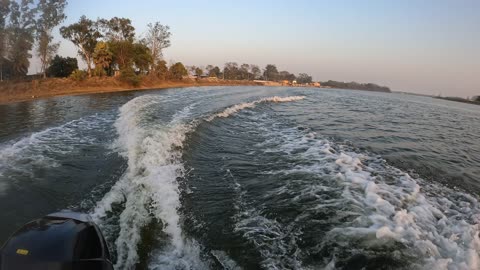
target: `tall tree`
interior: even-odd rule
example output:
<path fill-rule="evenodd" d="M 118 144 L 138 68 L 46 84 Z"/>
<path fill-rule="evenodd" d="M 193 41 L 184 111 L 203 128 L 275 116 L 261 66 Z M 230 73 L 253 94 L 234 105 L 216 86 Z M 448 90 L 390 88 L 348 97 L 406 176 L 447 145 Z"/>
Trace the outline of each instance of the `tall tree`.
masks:
<path fill-rule="evenodd" d="M 260 68 L 256 65 L 250 65 L 251 71 L 250 71 L 252 75 L 252 79 L 254 79 L 254 80 L 260 77 L 261 76 L 261 72 Z"/>
<path fill-rule="evenodd" d="M 26 75 L 28 71 L 31 56 L 30 52 L 33 47 L 34 42 L 35 20 L 36 10 L 33 5 L 33 0 L 23 0 L 19 2 L 12 0 L 10 10 L 11 11 L 8 29 L 8 50 L 7 55 L 13 66 L 13 76 L 18 78 Z"/>
<path fill-rule="evenodd" d="M 149 49 L 145 44 L 141 43 L 133 43 L 133 63 L 135 66 L 138 72 L 143 73 L 147 73 L 150 68 L 150 63 L 152 62 L 151 53 Z"/>
<path fill-rule="evenodd" d="M 238 79 L 239 75 L 239 71 L 238 64 L 234 62 L 229 62 L 225 63 L 223 74 L 224 74 L 224 78 L 228 80 L 234 80 Z"/>
<path fill-rule="evenodd" d="M 171 76 L 172 79 L 177 80 L 182 80 L 184 75 L 185 76 L 188 75 L 187 69 L 185 67 L 181 62 L 177 62 L 170 67 L 169 72 Z"/>
<path fill-rule="evenodd" d="M 312 77 L 309 75 L 305 73 L 300 73 L 297 78 L 297 82 L 301 84 L 310 83 L 312 82 Z"/>
<path fill-rule="evenodd" d="M 112 62 L 113 56 L 113 55 L 109 48 L 108 43 L 101 41 L 96 44 L 96 46 L 93 55 L 93 59 L 95 66 L 95 71 L 99 71 L 103 70 L 103 75 L 110 67 Z M 109 72 L 107 71 L 107 75 Z"/>
<path fill-rule="evenodd" d="M 39 17 L 37 21 L 37 38 L 38 44 L 37 53 L 40 59 L 41 63 L 41 68 L 44 78 L 46 77 L 46 70 L 53 56 L 58 49 L 60 43 L 52 43 L 53 39 L 52 33 L 53 29 L 66 19 L 66 16 L 64 12 L 67 2 L 66 0 L 39 0 L 38 5 Z"/>
<path fill-rule="evenodd" d="M 163 54 L 163 49 L 167 48 L 171 45 L 170 38 L 171 34 L 169 26 L 160 24 L 160 22 L 155 22 L 154 24 L 150 23 L 147 26 L 147 33 L 144 39 L 144 43 L 149 47 L 151 55 L 152 61 L 151 69 L 158 61 L 162 60 Z"/>
<path fill-rule="evenodd" d="M 218 77 L 216 78 L 220 77 L 221 73 L 220 68 L 217 66 L 210 68 L 209 70 L 208 68 L 208 76 L 211 77 Z"/>
<path fill-rule="evenodd" d="M 108 20 L 104 19 L 100 19 L 98 22 L 104 35 L 108 41 L 121 41 L 128 40 L 133 42 L 135 35 L 135 29 L 132 25 L 131 19 L 125 18 L 121 18 L 115 17 Z"/>
<path fill-rule="evenodd" d="M 251 76 L 250 72 L 250 65 L 248 64 L 242 64 L 240 67 L 240 79 L 245 80 L 249 80 Z"/>
<path fill-rule="evenodd" d="M 112 62 L 114 66 L 121 70 L 126 70 L 127 66 L 133 68 L 132 66 L 134 63 L 134 55 L 136 47 L 134 44 L 135 30 L 131 23 L 131 19 L 115 17 L 109 20 L 105 19 L 98 20 L 99 25 L 105 39 L 108 43 L 110 49 L 112 53 Z"/>
<path fill-rule="evenodd" d="M 92 73 L 93 54 L 95 50 L 98 40 L 101 36 L 96 22 L 86 18 L 86 16 L 82 16 L 78 22 L 65 27 L 60 28 L 60 32 L 63 38 L 67 39 L 71 41 L 79 48 L 78 52 L 85 61 L 87 65 L 87 72 L 89 77 L 91 77 Z"/>
<path fill-rule="evenodd" d="M 277 80 L 278 75 L 278 71 L 276 66 L 271 64 L 268 64 L 265 69 L 264 72 L 264 79 L 266 80 L 273 81 Z"/>
<path fill-rule="evenodd" d="M 7 47 L 6 43 L 7 41 L 7 36 L 6 21 L 8 16 L 10 12 L 10 0 L 0 0 L 0 74 L 0 81 L 3 80 L 3 56 L 4 58 L 6 53 Z"/>
<path fill-rule="evenodd" d="M 154 68 L 153 73 L 156 77 L 162 80 L 168 79 L 167 78 L 169 72 L 166 61 L 162 60 L 161 60 L 159 61 L 158 61 Z"/>
<path fill-rule="evenodd" d="M 203 69 L 199 67 L 198 66 L 195 70 L 195 74 L 198 78 L 199 77 L 203 75 Z"/>

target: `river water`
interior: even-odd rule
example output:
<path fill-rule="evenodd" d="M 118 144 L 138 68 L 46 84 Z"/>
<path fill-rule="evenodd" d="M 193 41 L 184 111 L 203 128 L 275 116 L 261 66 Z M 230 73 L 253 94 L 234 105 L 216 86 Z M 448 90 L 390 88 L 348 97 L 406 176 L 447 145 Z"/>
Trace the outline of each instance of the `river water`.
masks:
<path fill-rule="evenodd" d="M 297 88 L 231 87 L 192 88 L 61 97 L 24 102 L 0 106 L 0 241 L 4 242 L 14 230 L 29 220 L 63 209 L 88 212 L 100 226 L 113 252 L 116 269 L 480 269 L 480 207 L 478 195 L 480 191 L 480 107 L 425 97 L 357 91 Z"/>

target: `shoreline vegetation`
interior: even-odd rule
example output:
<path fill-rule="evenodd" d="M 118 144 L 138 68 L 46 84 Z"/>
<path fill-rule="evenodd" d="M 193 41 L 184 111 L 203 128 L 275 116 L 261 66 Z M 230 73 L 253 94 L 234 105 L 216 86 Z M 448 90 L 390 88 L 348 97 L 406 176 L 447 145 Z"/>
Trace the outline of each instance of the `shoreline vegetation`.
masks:
<path fill-rule="evenodd" d="M 241 80 L 225 80 L 214 77 L 200 78 L 184 78 L 180 80 L 164 80 L 153 77 L 146 76 L 135 85 L 115 77 L 86 77 L 80 80 L 72 78 L 48 78 L 46 79 L 7 81 L 0 82 L 0 104 L 4 104 L 31 100 L 59 96 L 105 93 L 128 91 L 157 90 L 171 88 L 179 88 L 201 86 L 261 86 L 278 87 L 282 86 L 305 87 L 311 87 L 332 89 L 336 88 L 313 83 L 301 84 L 283 81 Z M 340 88 L 345 89 L 371 91 L 375 90 L 362 89 Z"/>
<path fill-rule="evenodd" d="M 433 98 L 439 99 L 451 101 L 456 102 L 466 103 L 469 104 L 480 105 L 480 96 L 477 96 L 472 99 L 467 99 L 459 97 L 446 97 L 436 96 Z"/>
<path fill-rule="evenodd" d="M 5 44 L 0 47 L 0 103 L 6 103 L 62 95 L 69 95 L 149 89 L 196 86 L 251 85 L 337 88 L 383 92 L 391 92 L 389 88 L 370 83 L 342 82 L 332 81 L 314 82 L 309 74 L 303 73 L 296 75 L 287 71 L 278 70 L 275 64 L 267 64 L 262 70 L 258 65 L 232 62 L 226 62 L 223 68 L 214 65 L 198 66 L 186 66 L 181 62 L 171 61 L 168 65 L 163 56 L 163 51 L 172 45 L 170 27 L 157 22 L 147 24 L 145 33 L 139 35 L 129 18 L 102 18 L 92 19 L 82 16 L 75 22 L 69 25 L 61 25 L 66 18 L 65 9 L 68 4 L 66 0 L 41 0 L 37 3 L 33 1 L 5 0 L 0 11 L 0 44 Z M 78 58 L 84 62 L 85 68 L 80 70 L 77 57 L 62 56 L 57 54 L 60 42 L 54 42 L 52 31 L 57 29 L 64 40 L 72 43 L 78 50 Z M 41 62 L 41 69 L 38 74 L 28 75 L 33 52 Z"/>

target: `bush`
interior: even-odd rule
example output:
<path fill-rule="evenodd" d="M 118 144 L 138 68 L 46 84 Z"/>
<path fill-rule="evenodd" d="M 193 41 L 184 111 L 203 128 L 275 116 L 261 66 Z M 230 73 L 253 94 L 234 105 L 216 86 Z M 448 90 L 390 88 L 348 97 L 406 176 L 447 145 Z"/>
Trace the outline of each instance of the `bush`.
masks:
<path fill-rule="evenodd" d="M 82 81 L 86 79 L 88 75 L 87 72 L 83 71 L 84 70 L 80 70 L 76 69 L 78 70 L 74 70 L 69 77 L 70 78 L 76 81 Z"/>
<path fill-rule="evenodd" d="M 120 71 L 120 80 L 129 84 L 135 87 L 139 86 L 141 81 L 141 78 L 137 75 L 132 67 L 128 67 L 123 69 Z"/>

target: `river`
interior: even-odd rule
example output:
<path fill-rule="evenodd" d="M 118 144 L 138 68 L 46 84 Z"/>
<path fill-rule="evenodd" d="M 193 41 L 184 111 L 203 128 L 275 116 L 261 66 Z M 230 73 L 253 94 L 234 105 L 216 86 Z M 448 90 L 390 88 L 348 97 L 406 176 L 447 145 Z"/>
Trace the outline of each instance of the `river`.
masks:
<path fill-rule="evenodd" d="M 480 106 L 411 95 L 342 90 L 278 87 L 242 87 L 206 87 L 59 97 L 0 105 L 0 241 L 4 242 L 13 231 L 27 221 L 58 210 L 69 209 L 90 213 L 103 232 L 112 251 L 116 269 L 480 269 L 480 203 Z"/>

